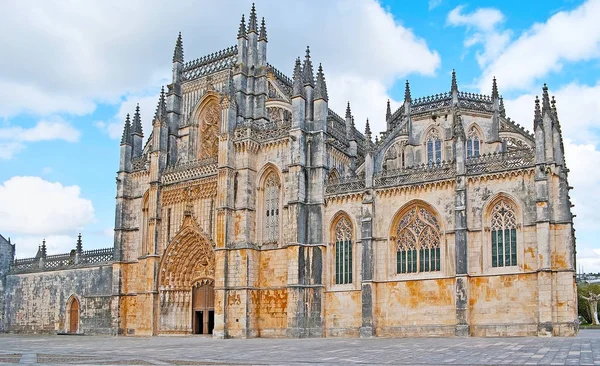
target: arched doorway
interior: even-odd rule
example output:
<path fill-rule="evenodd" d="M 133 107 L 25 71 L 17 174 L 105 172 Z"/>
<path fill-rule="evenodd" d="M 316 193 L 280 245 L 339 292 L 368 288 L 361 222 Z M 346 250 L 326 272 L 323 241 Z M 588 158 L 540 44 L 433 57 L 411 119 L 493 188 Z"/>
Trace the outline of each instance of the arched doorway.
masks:
<path fill-rule="evenodd" d="M 79 324 L 79 315 L 80 307 L 79 300 L 75 297 L 73 295 L 68 303 L 69 326 L 68 331 L 70 333 L 77 333 Z"/>
<path fill-rule="evenodd" d="M 194 334 L 212 334 L 214 327 L 214 281 L 208 279 L 204 279 L 195 284 L 192 289 L 192 310 L 193 312 L 192 317 L 193 321 L 192 328 Z"/>
<path fill-rule="evenodd" d="M 214 287 L 215 255 L 212 242 L 199 228 L 191 214 L 191 210 L 187 209 L 184 214 L 184 221 L 180 230 L 166 249 L 161 261 L 159 286 L 160 314 L 158 333 L 165 334 L 211 334 L 214 327 Z"/>

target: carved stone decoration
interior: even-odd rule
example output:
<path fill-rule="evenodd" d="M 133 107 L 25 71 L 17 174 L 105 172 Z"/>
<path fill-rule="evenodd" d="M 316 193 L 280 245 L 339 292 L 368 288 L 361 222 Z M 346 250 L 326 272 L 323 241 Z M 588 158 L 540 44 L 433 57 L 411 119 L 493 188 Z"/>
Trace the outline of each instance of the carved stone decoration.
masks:
<path fill-rule="evenodd" d="M 215 255 L 213 247 L 209 239 L 202 232 L 196 223 L 191 213 L 187 213 L 184 219 L 181 230 L 173 239 L 165 251 L 161 263 L 159 289 L 161 291 L 172 291 L 189 290 L 194 283 L 199 279 L 206 278 L 214 278 L 215 268 Z"/>
<path fill-rule="evenodd" d="M 217 155 L 218 149 L 218 137 L 220 118 L 220 107 L 216 104 L 211 104 L 203 111 L 200 117 L 201 121 L 200 136 L 200 149 L 199 158 L 201 159 Z"/>

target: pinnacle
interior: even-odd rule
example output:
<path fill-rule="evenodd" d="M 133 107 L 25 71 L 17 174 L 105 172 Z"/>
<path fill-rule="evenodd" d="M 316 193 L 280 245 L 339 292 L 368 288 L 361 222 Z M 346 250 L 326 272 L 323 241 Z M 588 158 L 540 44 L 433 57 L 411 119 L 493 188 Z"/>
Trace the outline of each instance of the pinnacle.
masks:
<path fill-rule="evenodd" d="M 453 68 L 452 72 L 451 92 L 457 91 L 458 93 L 458 88 L 456 78 L 456 73 L 454 69 Z"/>
<path fill-rule="evenodd" d="M 293 75 L 293 97 L 299 96 L 303 96 L 304 94 L 304 90 L 302 80 L 302 75 L 301 62 L 299 57 L 298 57 L 295 62 L 294 70 Z"/>
<path fill-rule="evenodd" d="M 310 51 L 309 46 L 307 46 L 305 58 L 303 66 L 303 81 L 305 86 L 309 85 L 314 87 L 314 75 L 313 71 L 312 62 L 310 58 Z"/>
<path fill-rule="evenodd" d="M 390 120 L 389 119 L 391 116 L 391 108 L 390 101 L 388 98 L 387 102 L 386 113 L 386 120 Z"/>
<path fill-rule="evenodd" d="M 499 96 L 497 84 L 495 76 L 493 77 L 492 94 L 492 99 L 496 99 L 500 97 Z"/>
<path fill-rule="evenodd" d="M 316 86 L 313 100 L 322 99 L 326 101 L 328 100 L 328 95 L 327 88 L 323 71 L 322 65 L 320 63 L 319 66 L 317 76 Z"/>
<path fill-rule="evenodd" d="M 138 134 L 142 136 L 143 136 L 142 126 L 141 122 L 140 111 L 139 102 L 136 107 L 136 111 L 134 115 L 132 128 L 133 127 L 132 133 L 134 134 Z"/>
<path fill-rule="evenodd" d="M 550 101 L 548 92 L 548 88 L 545 82 L 543 88 L 542 108 L 542 112 L 546 111 L 547 110 L 549 111 L 551 107 L 550 106 Z"/>
<path fill-rule="evenodd" d="M 411 94 L 409 82 L 410 81 L 406 80 L 405 88 L 405 92 L 404 101 L 407 102 L 411 102 Z"/>
<path fill-rule="evenodd" d="M 263 16 L 261 23 L 260 32 L 258 40 L 260 41 L 261 40 L 267 41 L 267 37 L 266 26 L 264 17 Z"/>
<path fill-rule="evenodd" d="M 121 141 L 121 145 L 127 144 L 128 145 L 129 145 L 131 140 L 130 134 L 131 136 L 131 131 L 130 114 L 128 113 L 125 121 L 123 133 Z"/>
<path fill-rule="evenodd" d="M 246 36 L 246 28 L 244 14 L 242 14 L 242 16 L 238 32 L 238 34 L 237 38 L 245 38 Z"/>
<path fill-rule="evenodd" d="M 500 101 L 499 108 L 500 116 L 502 117 L 506 117 L 505 107 L 504 106 L 503 97 L 500 97 Z"/>
<path fill-rule="evenodd" d="M 346 111 L 345 118 L 351 118 L 351 112 L 350 103 L 348 100 Z"/>
<path fill-rule="evenodd" d="M 255 6 L 254 2 L 252 5 L 252 6 L 249 19 L 248 29 L 248 33 L 255 32 L 253 33 L 257 33 L 257 27 L 258 29 L 257 20 Z"/>
<path fill-rule="evenodd" d="M 173 57 L 173 63 L 178 62 L 183 63 L 184 61 L 184 56 L 183 49 L 181 32 L 180 31 L 177 39 Z"/>
<path fill-rule="evenodd" d="M 536 96 L 535 103 L 534 122 L 534 127 L 537 127 L 538 125 L 542 126 L 542 119 L 540 107 L 540 102 L 538 96 Z"/>
<path fill-rule="evenodd" d="M 370 127 L 369 121 L 367 117 L 365 128 L 365 135 L 368 141 L 371 141 L 372 137 L 372 133 Z"/>

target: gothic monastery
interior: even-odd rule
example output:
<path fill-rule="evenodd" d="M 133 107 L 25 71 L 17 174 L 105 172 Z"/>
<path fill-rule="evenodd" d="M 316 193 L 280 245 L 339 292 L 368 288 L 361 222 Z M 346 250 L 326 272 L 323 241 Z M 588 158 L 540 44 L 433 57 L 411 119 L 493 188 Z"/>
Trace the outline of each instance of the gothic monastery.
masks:
<path fill-rule="evenodd" d="M 296 58 L 291 79 L 267 62 L 267 34 L 264 18 L 260 25 L 253 5 L 247 26 L 242 15 L 236 45 L 185 63 L 181 34 L 177 39 L 173 57 L 172 82 L 161 91 L 151 128 L 145 140 L 138 106 L 125 121 L 118 168 L 114 247 L 84 251 L 81 235 L 72 253 L 48 255 L 44 242 L 35 258 L 14 259 L 14 244 L 0 236 L 0 331 L 19 333 L 73 333 L 147 336 L 160 335 L 210 334 L 219 338 L 288 337 L 457 336 L 572 336 L 578 332 L 575 274 L 575 239 L 561 129 L 555 103 L 545 86 L 532 108 L 533 134 L 507 117 L 494 79 L 490 95 L 466 93 L 459 90 L 455 74 L 440 94 L 414 99 L 407 81 L 403 105 L 394 112 L 387 103 L 386 130 L 373 139 L 368 120 L 364 134 L 355 128 L 350 102 L 343 117 L 329 109 L 325 70 L 311 60 L 308 47 L 304 59 Z"/>

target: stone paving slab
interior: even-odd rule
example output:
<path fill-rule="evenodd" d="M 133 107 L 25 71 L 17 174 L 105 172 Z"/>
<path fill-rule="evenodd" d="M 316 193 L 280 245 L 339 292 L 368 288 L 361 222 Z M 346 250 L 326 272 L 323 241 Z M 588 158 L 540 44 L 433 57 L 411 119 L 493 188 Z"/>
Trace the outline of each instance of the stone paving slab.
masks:
<path fill-rule="evenodd" d="M 545 338 L 529 337 L 507 338 L 373 338 L 369 339 L 347 338 L 301 339 L 214 339 L 200 336 L 139 338 L 134 337 L 82 336 L 38 336 L 0 335 L 0 365 L 21 364 L 56 365 L 312 365 L 513 365 L 600 365 L 600 330 L 581 330 L 576 338 Z"/>

